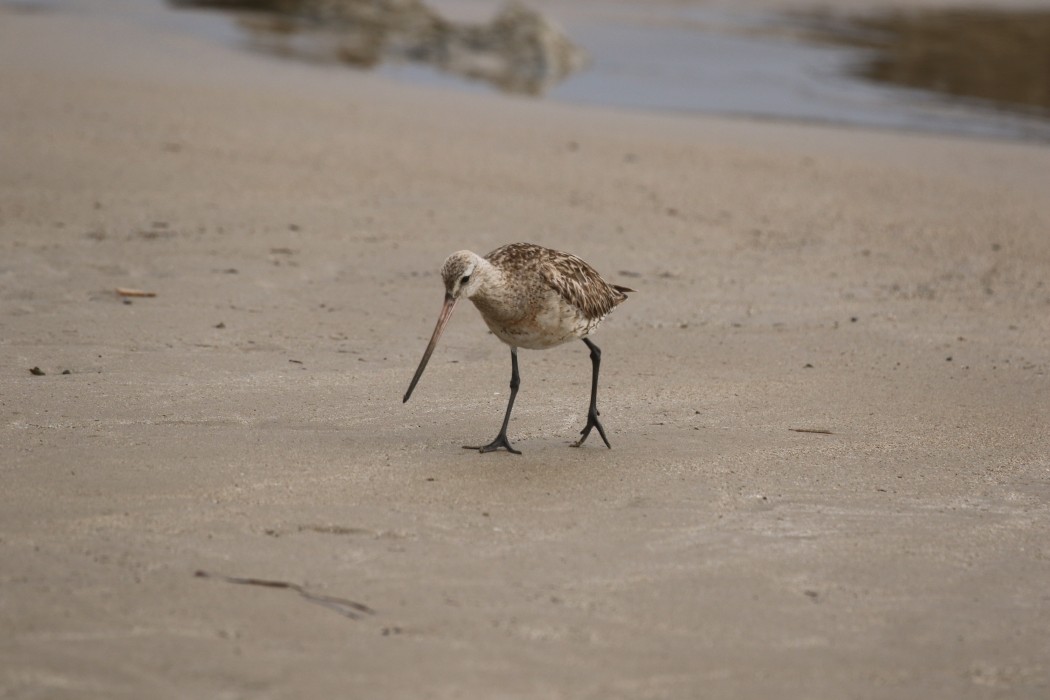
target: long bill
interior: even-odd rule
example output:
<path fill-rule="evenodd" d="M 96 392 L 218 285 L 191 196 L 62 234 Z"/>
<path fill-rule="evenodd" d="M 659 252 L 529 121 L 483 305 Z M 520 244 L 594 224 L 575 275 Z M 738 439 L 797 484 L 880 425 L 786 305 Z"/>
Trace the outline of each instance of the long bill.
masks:
<path fill-rule="evenodd" d="M 458 300 L 450 294 L 446 293 L 443 305 L 432 336 L 426 349 L 419 365 L 403 398 L 403 403 L 408 401 L 426 366 L 435 348 L 439 338 L 450 318 Z"/>

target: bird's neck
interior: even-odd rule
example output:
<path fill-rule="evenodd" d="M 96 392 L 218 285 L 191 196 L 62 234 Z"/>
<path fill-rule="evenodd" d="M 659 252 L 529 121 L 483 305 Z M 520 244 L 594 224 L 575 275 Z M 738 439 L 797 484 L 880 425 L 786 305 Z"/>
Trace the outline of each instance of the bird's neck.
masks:
<path fill-rule="evenodd" d="M 518 295 L 513 294 L 502 271 L 497 267 L 482 258 L 475 270 L 474 275 L 480 275 L 481 283 L 476 293 L 470 299 L 488 320 L 511 320 L 519 316 L 522 312 L 521 306 L 522 300 Z"/>

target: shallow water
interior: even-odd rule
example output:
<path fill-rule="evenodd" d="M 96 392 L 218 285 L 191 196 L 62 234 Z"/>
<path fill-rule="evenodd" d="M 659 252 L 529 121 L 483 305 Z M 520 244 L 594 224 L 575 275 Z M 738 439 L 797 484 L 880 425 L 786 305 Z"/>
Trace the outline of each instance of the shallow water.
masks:
<path fill-rule="evenodd" d="M 489 38 L 468 23 L 452 23 L 454 61 L 447 45 L 436 47 L 427 33 L 417 45 L 375 22 L 363 31 L 358 21 L 334 28 L 311 14 L 309 28 L 274 17 L 292 7 L 328 7 L 344 0 L 143 0 L 143 6 L 161 7 L 173 26 L 221 41 L 299 59 L 343 62 L 357 69 L 370 69 L 399 81 L 437 85 L 459 90 L 503 90 L 567 102 L 620 108 L 728 115 L 1050 142 L 1050 11 L 998 12 L 987 10 L 903 12 L 850 17 L 836 14 L 778 14 L 737 9 L 718 10 L 686 3 L 565 3 L 566 18 L 553 18 L 569 38 L 558 62 L 544 59 L 524 70 L 515 59 L 536 60 L 535 52 L 518 48 L 500 53 L 499 41 L 490 41 L 477 56 L 470 52 Z M 462 4 L 460 0 L 384 0 L 373 5 L 422 5 L 426 21 L 445 22 L 444 11 Z M 20 6 L 63 7 L 68 0 L 20 0 Z M 226 6 L 222 12 L 180 9 L 186 2 Z M 381 34 L 391 50 L 376 52 L 368 32 Z M 583 48 L 587 61 L 577 61 L 572 44 Z M 251 16 L 229 10 L 248 6 L 255 12 Z M 479 6 L 496 13 L 497 4 Z"/>
<path fill-rule="evenodd" d="M 620 108 L 733 115 L 1050 142 L 1050 12 L 933 11 L 847 17 L 825 14 L 778 14 L 720 10 L 686 4 L 601 3 L 600 13 L 574 7 L 563 27 L 571 41 L 584 49 L 590 59 L 582 70 L 564 72 L 535 91 L 555 100 Z M 441 84 L 457 89 L 471 89 L 472 84 L 413 62 L 380 63 L 375 69 L 398 80 Z M 442 0 L 432 0 L 432 6 L 441 12 Z"/>
<path fill-rule="evenodd" d="M 873 81 L 930 91 L 956 98 L 980 100 L 997 108 L 1047 118 L 1050 114 L 1050 11 L 1019 10 L 1007 12 L 969 8 L 953 10 L 894 12 L 839 21 L 817 15 L 805 19 L 816 31 L 816 36 L 837 43 L 870 49 L 871 56 L 855 69 L 858 74 Z"/>
<path fill-rule="evenodd" d="M 590 53 L 592 65 L 550 91 L 553 99 L 623 107 L 713 113 L 1050 142 L 1050 13 L 932 12 L 846 18 L 823 15 L 779 15 L 716 11 L 702 7 L 669 8 L 660 13 L 647 12 L 644 18 L 626 12 L 616 21 L 569 24 L 567 33 Z"/>

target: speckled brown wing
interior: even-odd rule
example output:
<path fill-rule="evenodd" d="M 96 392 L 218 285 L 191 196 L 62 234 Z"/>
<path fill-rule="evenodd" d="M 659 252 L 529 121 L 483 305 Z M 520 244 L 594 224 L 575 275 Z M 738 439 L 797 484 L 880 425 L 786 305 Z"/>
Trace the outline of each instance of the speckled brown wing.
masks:
<path fill-rule="evenodd" d="M 626 299 L 625 291 L 633 291 L 626 288 L 618 288 L 609 284 L 585 261 L 574 255 L 527 243 L 517 243 L 504 246 L 489 254 L 488 259 L 497 265 L 515 267 L 535 267 L 537 273 L 570 304 L 581 312 L 586 318 L 594 320 L 604 317 L 616 306 Z"/>
<path fill-rule="evenodd" d="M 541 260 L 554 251 L 534 244 L 526 243 L 513 243 L 499 247 L 485 256 L 487 260 L 497 267 L 507 269 L 521 269 L 536 268 Z"/>
<path fill-rule="evenodd" d="M 597 272 L 583 260 L 573 255 L 563 253 L 541 263 L 541 274 L 551 287 L 558 291 L 566 301 L 581 311 L 586 318 L 595 320 L 605 317 L 616 306 L 626 300 L 626 295 L 603 280 Z"/>

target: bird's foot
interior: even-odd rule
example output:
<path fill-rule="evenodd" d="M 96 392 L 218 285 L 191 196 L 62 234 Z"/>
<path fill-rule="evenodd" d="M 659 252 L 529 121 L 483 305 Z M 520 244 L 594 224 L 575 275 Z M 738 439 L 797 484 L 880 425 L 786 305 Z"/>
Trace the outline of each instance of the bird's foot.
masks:
<path fill-rule="evenodd" d="M 463 446 L 464 449 L 477 450 L 482 454 L 494 451 L 502 448 L 513 454 L 521 455 L 522 453 L 512 447 L 505 433 L 501 433 L 490 443 L 483 446 Z"/>
<path fill-rule="evenodd" d="M 581 438 L 571 445 L 574 447 L 581 447 L 589 435 L 592 429 L 596 427 L 602 439 L 607 447 L 611 450 L 611 445 L 608 440 L 603 427 L 598 418 L 598 411 L 594 410 L 589 412 L 587 424 L 581 432 Z"/>

